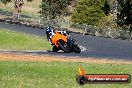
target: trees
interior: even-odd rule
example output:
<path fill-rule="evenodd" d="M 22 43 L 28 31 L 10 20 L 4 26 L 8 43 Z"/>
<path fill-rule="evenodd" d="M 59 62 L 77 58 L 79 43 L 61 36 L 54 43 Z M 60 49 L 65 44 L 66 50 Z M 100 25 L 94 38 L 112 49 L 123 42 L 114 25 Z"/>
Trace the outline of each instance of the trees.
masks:
<path fill-rule="evenodd" d="M 5 5 L 13 0 L 1 0 L 1 2 L 5 4 Z"/>
<path fill-rule="evenodd" d="M 123 24 L 127 25 L 132 24 L 132 0 L 118 0 L 119 7 L 118 5 L 118 7 L 119 13 L 117 17 L 118 17 L 118 24 L 121 25 L 125 25 Z"/>
<path fill-rule="evenodd" d="M 13 2 L 15 6 L 14 7 L 13 16 L 13 20 L 11 21 L 14 21 L 19 20 L 21 11 L 23 5 L 25 0 L 1 0 L 1 2 L 5 4 L 5 5 L 10 2 Z M 26 0 L 29 2 L 30 2 L 34 0 Z"/>
<path fill-rule="evenodd" d="M 84 24 L 85 23 L 91 25 L 97 25 L 97 24 L 101 18 L 101 17 L 105 16 L 104 9 L 105 11 L 104 6 L 105 0 L 79 0 L 79 1 L 75 8 L 75 11 L 72 16 L 72 21 L 75 23 Z"/>
<path fill-rule="evenodd" d="M 125 30 L 129 31 L 130 41 L 132 38 L 132 0 L 118 0 L 118 5 L 119 3 L 118 8 L 119 12 L 117 16 L 118 19 L 117 20 L 118 25 L 122 26 L 120 27 L 126 27 L 122 29 L 127 29 Z"/>
<path fill-rule="evenodd" d="M 104 12 L 106 16 L 107 14 L 107 17 L 110 12 L 110 5 L 108 1 L 109 0 L 106 0 L 104 4 Z"/>
<path fill-rule="evenodd" d="M 45 25 L 49 26 L 50 25 L 57 27 L 59 27 L 62 22 L 63 17 L 62 16 L 66 15 L 68 10 L 68 6 L 71 4 L 77 3 L 75 2 L 78 0 L 42 0 L 42 2 L 40 6 L 41 10 L 40 12 L 41 14 L 41 22 Z"/>
<path fill-rule="evenodd" d="M 41 13 L 43 17 L 52 19 L 57 18 L 55 17 L 62 15 L 60 14 L 64 13 L 67 7 L 70 3 L 71 0 L 42 0 L 42 3 L 40 7 L 41 7 Z"/>
<path fill-rule="evenodd" d="M 10 2 L 14 1 L 16 0 L 1 0 L 1 2 L 5 4 L 5 5 Z M 29 2 L 34 1 L 32 0 L 26 0 Z"/>

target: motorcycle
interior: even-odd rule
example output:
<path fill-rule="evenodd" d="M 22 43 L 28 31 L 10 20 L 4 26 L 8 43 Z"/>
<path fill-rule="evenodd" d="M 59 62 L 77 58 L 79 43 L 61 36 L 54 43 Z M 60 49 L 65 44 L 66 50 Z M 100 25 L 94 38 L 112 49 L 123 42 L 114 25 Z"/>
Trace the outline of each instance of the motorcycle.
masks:
<path fill-rule="evenodd" d="M 65 32 L 65 33 L 61 31 L 59 31 L 55 32 L 55 35 L 50 38 L 50 41 L 53 46 L 52 50 L 54 51 L 52 52 L 59 52 L 57 51 L 61 50 L 67 53 L 73 52 L 78 53 L 82 52 L 81 51 L 81 50 L 77 43 L 76 43 L 75 39 L 74 39 L 70 37 L 69 37 L 68 33 Z M 46 32 L 47 36 L 51 36 L 49 35 L 51 34 Z"/>

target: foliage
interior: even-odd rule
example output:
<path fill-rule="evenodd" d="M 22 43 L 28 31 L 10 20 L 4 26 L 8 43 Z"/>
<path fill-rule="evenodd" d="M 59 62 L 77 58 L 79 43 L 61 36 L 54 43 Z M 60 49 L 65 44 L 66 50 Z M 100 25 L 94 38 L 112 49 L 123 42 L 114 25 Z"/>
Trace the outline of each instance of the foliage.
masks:
<path fill-rule="evenodd" d="M 118 8 L 119 12 L 118 17 L 118 23 L 119 25 L 123 25 L 126 24 L 127 25 L 132 24 L 132 0 L 118 0 L 118 4 L 119 4 Z"/>
<path fill-rule="evenodd" d="M 67 7 L 70 3 L 71 0 L 42 0 L 42 2 L 40 6 L 41 10 L 42 17 L 47 18 L 53 19 L 57 17 L 58 16 L 59 16 L 63 13 L 64 13 Z"/>
<path fill-rule="evenodd" d="M 12 2 L 12 0 L 0 0 L 0 2 L 4 3 L 5 5 L 10 2 Z"/>
<path fill-rule="evenodd" d="M 117 29 L 117 23 L 113 20 L 114 18 L 115 17 L 111 14 L 110 14 L 107 16 L 102 17 L 102 18 L 99 23 L 99 27 L 105 29 L 109 28 L 113 29 Z"/>
<path fill-rule="evenodd" d="M 106 0 L 104 4 L 104 12 L 106 16 L 107 14 L 107 17 L 110 12 L 110 5 L 108 1 L 109 0 Z"/>
<path fill-rule="evenodd" d="M 84 23 L 91 25 L 96 25 L 99 21 L 101 18 L 101 17 L 105 16 L 104 10 L 105 6 L 104 7 L 105 0 L 79 0 L 79 1 L 75 8 L 75 11 L 72 16 L 72 21 L 75 23 L 83 24 Z"/>
<path fill-rule="evenodd" d="M 28 2 L 32 2 L 34 0 L 27 0 Z"/>
<path fill-rule="evenodd" d="M 0 0 L 0 2 L 4 3 L 5 5 L 10 2 L 14 1 L 16 0 Z M 34 1 L 32 0 L 26 0 L 29 2 Z"/>

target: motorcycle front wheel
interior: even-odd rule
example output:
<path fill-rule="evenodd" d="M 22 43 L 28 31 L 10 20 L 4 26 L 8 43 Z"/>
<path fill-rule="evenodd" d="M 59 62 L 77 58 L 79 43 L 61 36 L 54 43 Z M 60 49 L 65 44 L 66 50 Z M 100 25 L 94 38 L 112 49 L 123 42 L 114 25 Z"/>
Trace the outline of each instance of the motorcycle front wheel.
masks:
<path fill-rule="evenodd" d="M 54 52 L 58 52 L 59 50 L 59 48 L 55 46 L 53 46 L 52 51 Z"/>
<path fill-rule="evenodd" d="M 74 52 L 76 53 L 80 53 L 81 51 L 80 47 L 78 46 L 74 46 Z"/>
<path fill-rule="evenodd" d="M 70 53 L 70 48 L 66 43 L 60 42 L 59 41 L 59 46 L 63 52 L 64 51 L 66 53 Z"/>

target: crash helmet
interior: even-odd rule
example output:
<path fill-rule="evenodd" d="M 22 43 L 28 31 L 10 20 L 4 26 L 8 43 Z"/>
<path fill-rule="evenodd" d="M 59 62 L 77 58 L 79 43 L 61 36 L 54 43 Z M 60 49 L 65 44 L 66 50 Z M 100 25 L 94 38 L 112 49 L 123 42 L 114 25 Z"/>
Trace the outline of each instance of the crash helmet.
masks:
<path fill-rule="evenodd" d="M 47 27 L 46 31 L 46 35 L 47 34 L 51 36 L 55 35 L 55 31 L 54 31 L 53 27 Z"/>
<path fill-rule="evenodd" d="M 48 34 L 52 32 L 53 31 L 51 27 L 49 25 L 46 29 L 46 34 Z"/>

